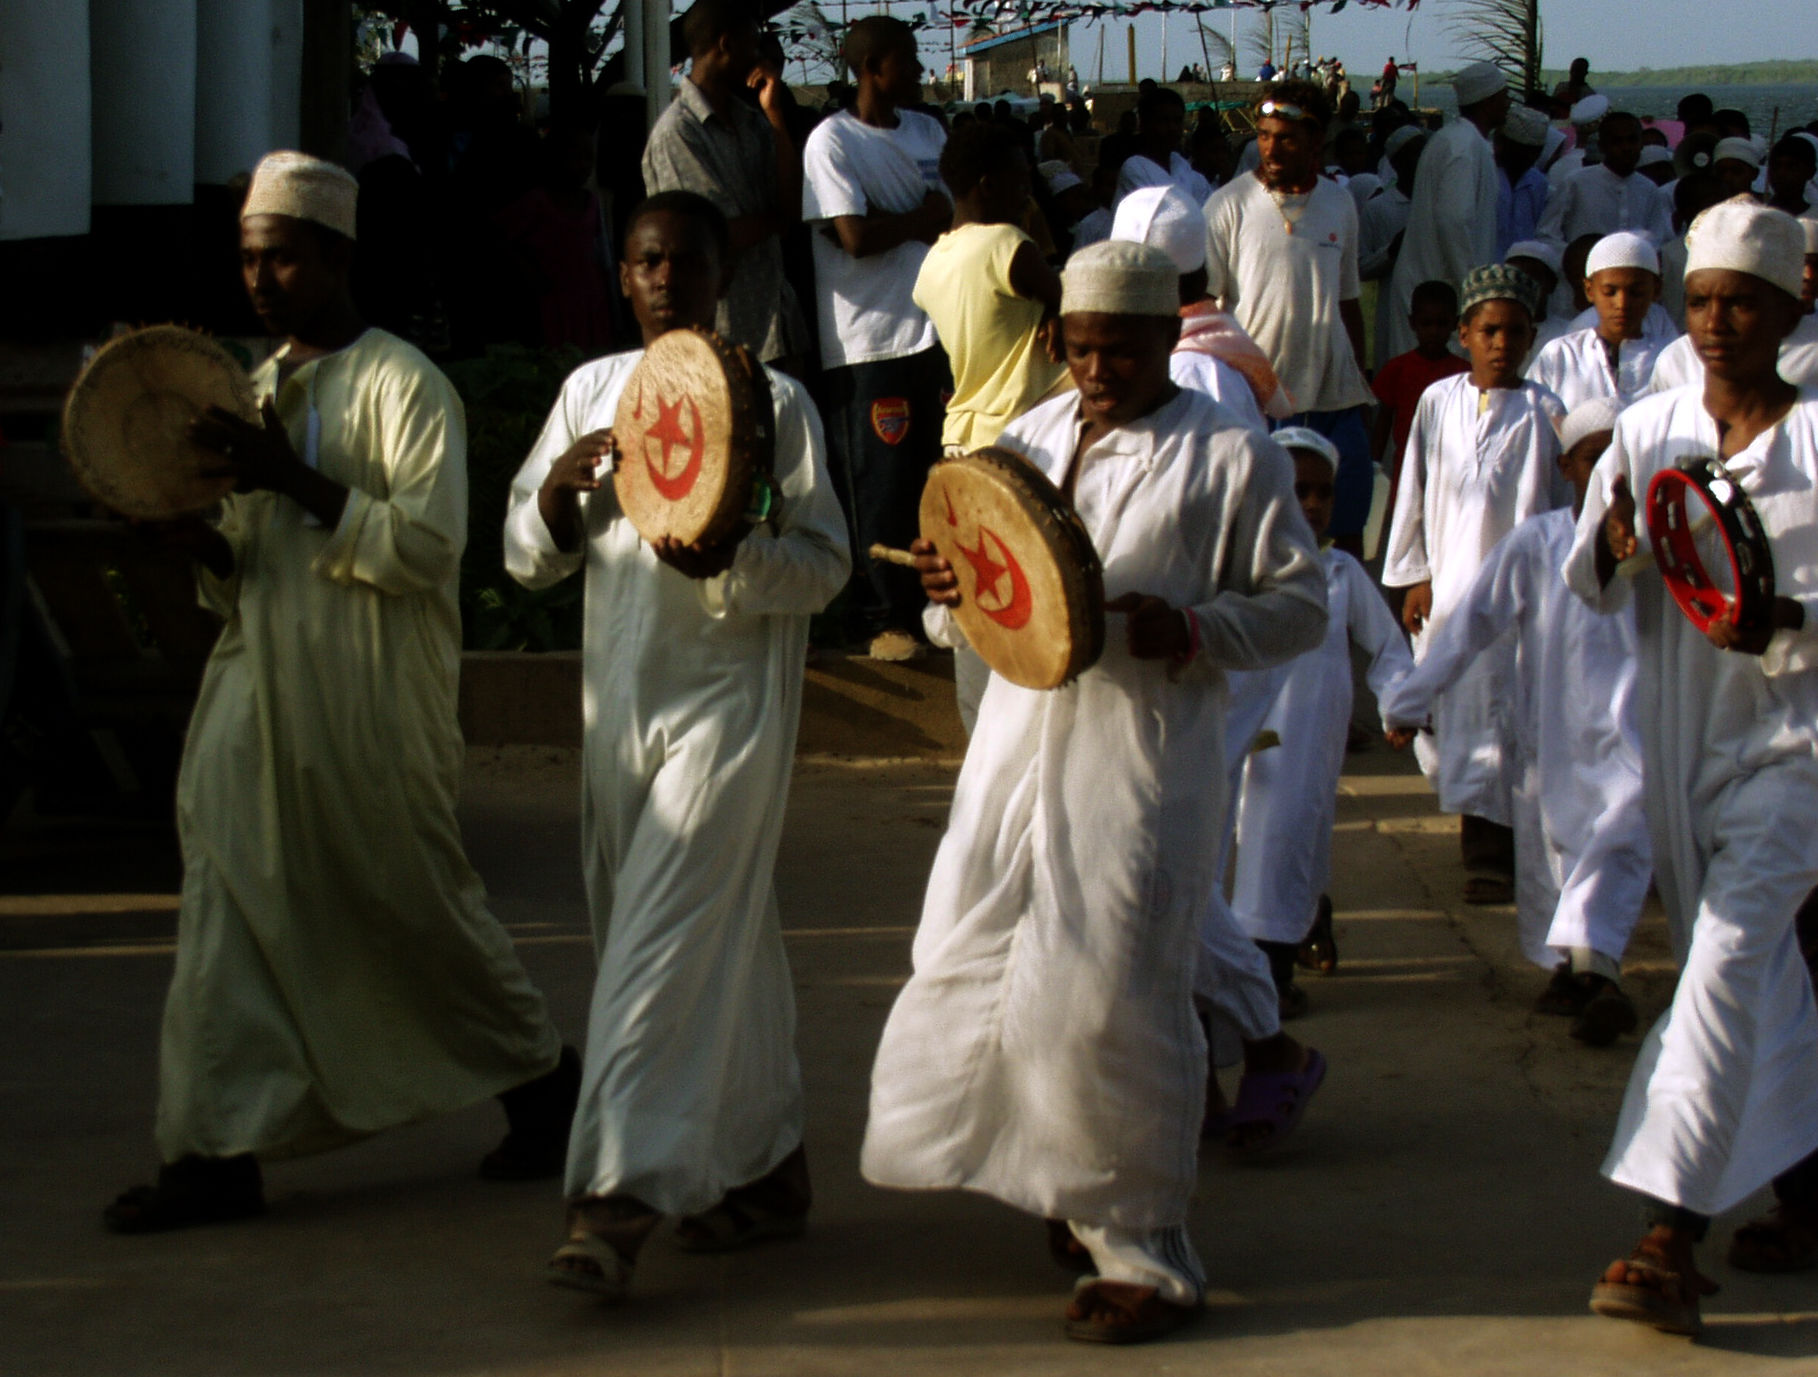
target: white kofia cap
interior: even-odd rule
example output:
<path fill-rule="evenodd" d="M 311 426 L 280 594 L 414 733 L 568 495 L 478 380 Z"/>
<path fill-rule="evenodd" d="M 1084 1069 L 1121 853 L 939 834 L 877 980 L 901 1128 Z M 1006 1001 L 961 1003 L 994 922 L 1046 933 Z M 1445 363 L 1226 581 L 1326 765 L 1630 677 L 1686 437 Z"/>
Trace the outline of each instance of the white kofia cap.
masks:
<path fill-rule="evenodd" d="M 1631 231 L 1621 231 L 1601 238 L 1591 250 L 1586 262 L 1586 278 L 1606 269 L 1626 268 L 1640 269 L 1659 275 L 1661 269 L 1658 251 L 1646 235 Z"/>
<path fill-rule="evenodd" d="M 1057 196 L 1065 191 L 1084 184 L 1082 180 L 1071 168 L 1065 160 L 1055 159 L 1041 162 L 1036 169 L 1043 177 L 1050 195 Z"/>
<path fill-rule="evenodd" d="M 1622 407 L 1616 399 L 1606 396 L 1589 399 L 1581 403 L 1566 416 L 1561 426 L 1560 437 L 1562 448 L 1568 452 L 1581 442 L 1595 434 L 1613 429 Z"/>
<path fill-rule="evenodd" d="M 1611 105 L 1608 97 L 1600 94 L 1595 94 L 1585 97 L 1570 107 L 1569 120 L 1573 125 L 1583 127 L 1598 123 L 1610 111 Z"/>
<path fill-rule="evenodd" d="M 1805 251 L 1807 256 L 1818 255 L 1818 218 L 1809 215 L 1799 217 L 1801 227 L 1804 233 Z"/>
<path fill-rule="evenodd" d="M 1751 139 L 1732 136 L 1719 141 L 1712 155 L 1712 163 L 1728 160 L 1740 161 L 1757 170 L 1761 165 L 1762 159 L 1759 151 Z"/>
<path fill-rule="evenodd" d="M 353 176 L 340 166 L 299 152 L 280 151 L 267 154 L 255 168 L 240 216 L 242 220 L 259 215 L 272 214 L 312 221 L 351 239 L 355 237 L 358 184 Z"/>
<path fill-rule="evenodd" d="M 1388 136 L 1384 144 L 1384 157 L 1392 157 L 1411 142 L 1424 137 L 1426 131 L 1414 124 L 1407 124 L 1401 126 Z"/>
<path fill-rule="evenodd" d="M 1294 426 L 1271 431 L 1270 438 L 1286 450 L 1310 450 L 1324 457 L 1336 472 L 1341 459 L 1335 444 L 1319 432 L 1308 427 Z"/>
<path fill-rule="evenodd" d="M 1512 106 L 1501 131 L 1506 140 L 1525 146 L 1538 148 L 1544 145 L 1550 126 L 1546 116 L 1541 112 L 1525 106 Z"/>
<path fill-rule="evenodd" d="M 1557 279 L 1563 272 L 1563 260 L 1561 252 L 1557 246 L 1542 240 L 1524 240 L 1511 244 L 1505 254 L 1505 263 L 1519 258 L 1538 261 L 1546 265 Z"/>
<path fill-rule="evenodd" d="M 1140 188 L 1129 193 L 1117 206 L 1110 240 L 1146 244 L 1165 252 L 1181 276 L 1195 272 L 1206 264 L 1208 229 L 1203 210 L 1174 185 Z"/>
<path fill-rule="evenodd" d="M 1755 276 L 1798 298 L 1802 290 L 1806 234 L 1797 219 L 1782 211 L 1765 206 L 1747 196 L 1737 196 L 1707 209 L 1694 220 L 1687 234 L 1687 275 L 1706 269 L 1732 270 Z"/>
<path fill-rule="evenodd" d="M 1507 77 L 1501 68 L 1492 63 L 1480 62 L 1466 67 L 1454 75 L 1451 82 L 1454 88 L 1458 104 L 1462 108 L 1472 106 L 1506 89 Z"/>
<path fill-rule="evenodd" d="M 1077 250 L 1063 267 L 1061 314 L 1090 313 L 1178 318 L 1180 305 L 1178 269 L 1165 252 L 1149 245 L 1110 239 Z"/>
<path fill-rule="evenodd" d="M 1637 167 L 1645 167 L 1658 164 L 1670 164 L 1674 161 L 1671 149 L 1658 145 L 1647 145 L 1642 148 L 1638 161 Z"/>

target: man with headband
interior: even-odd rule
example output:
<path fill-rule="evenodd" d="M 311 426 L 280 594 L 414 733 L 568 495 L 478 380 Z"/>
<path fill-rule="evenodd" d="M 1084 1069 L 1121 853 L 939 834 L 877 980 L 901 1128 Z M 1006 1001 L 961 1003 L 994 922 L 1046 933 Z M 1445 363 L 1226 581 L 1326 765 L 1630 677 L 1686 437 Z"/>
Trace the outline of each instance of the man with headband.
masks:
<path fill-rule="evenodd" d="M 1220 879 L 1212 860 L 1224 808 L 1224 681 L 1227 670 L 1273 665 L 1315 645 L 1325 630 L 1324 581 L 1313 539 L 1295 503 L 1291 463 L 1275 443 L 1237 425 L 1206 395 L 1171 382 L 1168 359 L 1179 330 L 1179 271 L 1163 252 L 1145 245 L 1110 241 L 1076 253 L 1063 274 L 1062 331 L 1078 392 L 1044 403 L 1009 425 L 998 444 L 1022 452 L 1072 500 L 1103 561 L 1110 623 L 1104 657 L 1067 687 L 1037 692 L 992 676 L 927 891 L 911 976 L 888 1020 L 875 1065 L 862 1171 L 873 1183 L 904 1189 L 972 1189 L 1053 1222 L 1055 1255 L 1092 1269 L 1067 1309 L 1068 1337 L 1101 1343 L 1150 1339 L 1181 1325 L 1201 1306 L 1204 1276 L 1186 1233 L 1205 1089 L 1207 1046 L 1194 1010 L 1192 949 L 1201 912 Z M 917 542 L 918 566 L 931 601 L 957 605 L 960 584 L 929 542 Z"/>
<path fill-rule="evenodd" d="M 1738 199 L 1708 209 L 1691 227 L 1686 278 L 1687 326 L 1706 369 L 1703 384 L 1644 399 L 1622 414 L 1586 498 L 1564 574 L 1574 593 L 1609 611 L 1634 599 L 1638 636 L 1638 707 L 1656 878 L 1682 970 L 1671 1007 L 1648 1036 L 1633 1071 L 1604 1173 L 1645 1200 L 1648 1230 L 1627 1259 L 1612 1264 L 1592 1293 L 1594 1310 L 1681 1334 L 1699 1330 L 1699 1299 L 1717 1289 L 1695 1268 L 1693 1251 L 1713 1216 L 1735 1206 L 1818 1147 L 1818 1012 L 1795 934 L 1794 913 L 1818 882 L 1818 756 L 1818 400 L 1775 372 L 1781 343 L 1799 321 L 1804 240 L 1798 222 L 1783 213 Z M 1648 550 L 1649 534 L 1636 513 L 1655 475 L 1691 456 L 1715 457 L 1753 506 L 1771 549 L 1777 594 L 1764 627 L 1744 629 L 1723 616 L 1702 632 L 1677 610 Z M 1818 1194 L 1807 1185 L 1804 1198 L 1789 1203 L 1806 1224 L 1818 1219 Z"/>
<path fill-rule="evenodd" d="M 499 1095 L 512 1130 L 480 1168 L 487 1177 L 517 1179 L 559 1174 L 580 1076 L 464 855 L 455 814 L 463 746 L 456 718 L 461 626 L 456 594 L 467 520 L 464 415 L 453 386 L 415 347 L 360 320 L 349 292 L 357 183 L 339 166 L 283 151 L 258 164 L 241 215 L 241 268 L 254 309 L 285 345 L 253 378 L 264 399 L 258 424 L 212 409 L 192 431 L 237 483 L 217 526 L 193 517 L 168 534 L 198 558 L 202 600 L 226 620 L 204 675 L 179 774 L 177 816 L 185 867 L 176 961 L 163 1023 L 157 1137 L 164 1164 L 157 1184 L 127 1192 L 105 1214 L 113 1229 L 139 1233 L 248 1216 L 263 1210 L 259 1160 L 310 1154 Z"/>

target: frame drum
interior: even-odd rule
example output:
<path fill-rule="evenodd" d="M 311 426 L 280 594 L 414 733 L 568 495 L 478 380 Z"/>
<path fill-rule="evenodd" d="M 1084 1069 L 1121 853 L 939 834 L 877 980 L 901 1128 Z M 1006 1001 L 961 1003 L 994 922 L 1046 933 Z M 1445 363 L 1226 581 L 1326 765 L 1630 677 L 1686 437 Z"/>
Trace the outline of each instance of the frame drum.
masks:
<path fill-rule="evenodd" d="M 1751 630 L 1768 626 L 1776 594 L 1772 555 L 1757 514 L 1735 478 L 1717 460 L 1696 457 L 1656 473 L 1649 485 L 1646 501 L 1646 521 L 1653 553 L 1668 591 L 1681 611 L 1702 633 L 1720 616 L 1727 614 L 1738 629 Z"/>

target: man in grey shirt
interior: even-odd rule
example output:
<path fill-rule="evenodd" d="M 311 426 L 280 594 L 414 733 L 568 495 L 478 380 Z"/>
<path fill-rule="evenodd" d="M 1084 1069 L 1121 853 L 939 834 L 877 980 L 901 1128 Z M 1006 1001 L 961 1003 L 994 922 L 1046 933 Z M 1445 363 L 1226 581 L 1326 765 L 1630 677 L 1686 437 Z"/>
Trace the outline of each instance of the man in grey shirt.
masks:
<path fill-rule="evenodd" d="M 792 209 L 801 205 L 800 154 L 786 130 L 787 96 L 780 74 L 759 65 L 757 10 L 746 0 L 696 0 L 683 19 L 683 35 L 691 54 L 691 71 L 648 136 L 642 168 L 646 191 L 688 190 L 703 195 L 719 208 L 729 220 L 734 260 L 730 289 L 720 302 L 714 328 L 723 336 L 751 348 L 761 361 L 776 362 L 804 352 L 805 330 L 794 295 L 784 278 L 781 235 L 798 219 Z M 739 94 L 747 86 L 757 89 L 761 111 L 751 107 Z"/>

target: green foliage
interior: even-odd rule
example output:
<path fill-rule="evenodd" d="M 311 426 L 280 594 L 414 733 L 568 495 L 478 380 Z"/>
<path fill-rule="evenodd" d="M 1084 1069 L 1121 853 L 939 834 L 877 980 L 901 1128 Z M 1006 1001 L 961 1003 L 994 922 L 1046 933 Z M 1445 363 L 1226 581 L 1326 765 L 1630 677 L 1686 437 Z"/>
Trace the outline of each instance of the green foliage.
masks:
<path fill-rule="evenodd" d="M 1779 60 L 1741 64 L 1694 66 L 1663 69 L 1642 68 L 1631 72 L 1592 72 L 1592 85 L 1621 88 L 1657 86 L 1681 86 L 1690 87 L 1818 83 L 1818 60 Z M 1549 71 L 1544 75 L 1549 85 L 1565 80 L 1568 73 Z"/>
<path fill-rule="evenodd" d="M 465 403 L 468 432 L 469 529 L 461 576 L 461 600 L 466 648 L 478 650 L 568 650 L 580 647 L 582 624 L 582 580 L 578 574 L 551 588 L 531 592 L 515 582 L 503 569 L 502 535 L 511 481 L 533 446 L 565 377 L 582 360 L 577 349 L 545 350 L 515 345 L 491 346 L 483 357 L 450 363 L 445 370 Z"/>

